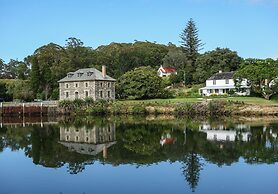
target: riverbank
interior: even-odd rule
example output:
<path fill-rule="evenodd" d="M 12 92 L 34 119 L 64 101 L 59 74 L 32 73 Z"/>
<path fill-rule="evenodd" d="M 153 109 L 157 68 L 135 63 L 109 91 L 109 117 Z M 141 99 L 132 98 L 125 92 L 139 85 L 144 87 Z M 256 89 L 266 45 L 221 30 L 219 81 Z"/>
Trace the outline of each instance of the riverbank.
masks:
<path fill-rule="evenodd" d="M 0 115 L 4 116 L 41 115 L 57 116 L 60 115 L 136 115 L 166 115 L 195 117 L 199 116 L 203 117 L 218 116 L 255 116 L 259 117 L 264 116 L 273 116 L 278 117 L 278 101 L 268 101 L 260 98 L 252 97 L 234 97 L 232 98 L 216 98 L 212 99 L 194 98 L 157 99 L 147 100 L 119 100 L 107 102 L 108 101 L 99 101 L 95 102 L 91 100 L 85 100 L 65 101 L 57 102 L 57 101 L 33 103 L 19 103 L 11 104 L 13 103 L 5 104 L 1 103 L 0 110 Z"/>
<path fill-rule="evenodd" d="M 267 100 L 251 97 L 249 98 L 227 98 L 223 99 L 219 98 L 215 99 L 202 99 L 198 98 L 176 99 L 166 99 L 144 100 L 122 101 L 114 101 L 110 102 L 102 101 L 95 102 L 91 101 L 83 101 L 79 100 L 71 102 L 69 101 L 64 101 L 59 103 L 59 114 L 68 115 L 94 115 L 98 114 L 121 115 L 164 115 L 187 116 L 258 116 L 278 116 L 278 103 L 274 101 L 268 101 Z M 243 99 L 245 100 L 238 100 Z"/>

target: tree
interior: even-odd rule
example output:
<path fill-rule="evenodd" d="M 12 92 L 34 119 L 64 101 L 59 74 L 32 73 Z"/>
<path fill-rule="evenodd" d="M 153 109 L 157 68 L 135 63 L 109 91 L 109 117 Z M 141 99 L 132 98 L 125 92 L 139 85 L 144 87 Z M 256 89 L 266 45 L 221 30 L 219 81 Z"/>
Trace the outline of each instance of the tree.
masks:
<path fill-rule="evenodd" d="M 9 73 L 11 78 L 26 79 L 29 73 L 29 68 L 27 64 L 25 62 L 12 59 L 11 59 L 9 63 L 6 66 L 6 72 L 8 72 Z"/>
<path fill-rule="evenodd" d="M 209 77 L 220 70 L 225 71 L 234 71 L 238 69 L 242 60 L 242 58 L 238 56 L 237 52 L 231 50 L 227 48 L 216 48 L 215 50 L 206 52 L 198 57 L 196 63 L 197 64 L 196 71 L 193 76 L 196 83 L 202 83 L 206 81 Z"/>
<path fill-rule="evenodd" d="M 83 42 L 79 39 L 72 37 L 71 37 L 66 40 L 66 42 L 65 51 L 67 56 L 65 60 L 67 65 L 67 70 L 70 71 L 75 71 L 81 68 L 87 68 L 93 64 L 95 63 L 95 61 L 94 50 L 89 47 L 85 47 Z"/>
<path fill-rule="evenodd" d="M 253 91 L 261 95 L 266 99 L 270 99 L 272 95 L 278 93 L 278 60 L 268 59 L 249 59 L 245 60 L 240 69 L 235 73 L 234 78 L 236 83 L 239 84 L 243 79 L 247 79 L 250 84 Z"/>
<path fill-rule="evenodd" d="M 34 99 L 33 92 L 31 87 L 31 83 L 30 85 L 29 80 L 25 80 L 15 79 L 15 81 L 11 84 L 9 84 L 7 88 L 9 93 L 13 99 L 18 99 L 26 101 L 30 101 Z"/>
<path fill-rule="evenodd" d="M 198 30 L 192 18 L 191 17 L 187 24 L 185 29 L 182 32 L 180 36 L 181 40 L 181 45 L 184 51 L 187 55 L 188 59 L 192 61 L 193 62 L 195 61 L 198 55 L 199 50 L 201 50 L 204 45 L 201 41 L 198 36 Z"/>
<path fill-rule="evenodd" d="M 162 60 L 167 53 L 168 49 L 166 45 L 157 44 L 149 42 L 144 42 L 138 41 L 134 43 L 112 43 L 106 46 L 101 46 L 96 49 L 96 56 L 97 60 L 96 65 L 106 65 L 109 74 L 115 78 L 119 78 L 124 73 L 138 67 L 143 66 L 149 66 L 153 68 L 157 68 L 163 64 Z"/>
<path fill-rule="evenodd" d="M 162 78 L 160 78 L 157 74 L 155 70 L 154 70 L 150 67 L 138 67 L 140 68 L 136 68 L 133 70 L 129 71 L 119 78 L 117 84 L 117 91 L 120 97 L 120 98 L 139 99 L 143 99 L 154 98 L 163 97 L 165 94 L 164 87 L 162 83 Z"/>
<path fill-rule="evenodd" d="M 188 64 L 188 60 L 187 55 L 183 52 L 182 48 L 178 47 L 174 46 L 169 46 L 169 50 L 167 54 L 163 59 L 163 66 L 167 66 L 174 67 L 178 69 L 185 69 L 187 64 Z"/>
<path fill-rule="evenodd" d="M 198 36 L 198 30 L 192 18 L 191 17 L 187 24 L 185 29 L 182 32 L 180 36 L 181 40 L 181 46 L 183 50 L 183 51 L 186 55 L 188 60 L 187 63 L 187 64 L 184 70 L 190 77 L 190 82 L 192 82 L 192 75 L 195 71 L 196 67 L 196 61 L 199 54 L 199 50 L 201 50 L 203 45 L 204 45 L 201 41 Z"/>

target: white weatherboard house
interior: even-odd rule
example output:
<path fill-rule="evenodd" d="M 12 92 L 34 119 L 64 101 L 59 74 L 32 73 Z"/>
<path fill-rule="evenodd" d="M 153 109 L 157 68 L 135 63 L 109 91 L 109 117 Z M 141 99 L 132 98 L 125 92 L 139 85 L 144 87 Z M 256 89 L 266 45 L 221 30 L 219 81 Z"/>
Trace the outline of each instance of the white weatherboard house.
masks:
<path fill-rule="evenodd" d="M 172 74 L 177 74 L 177 70 L 175 68 L 171 67 L 166 67 L 160 66 L 160 68 L 158 70 L 158 76 L 162 77 L 166 77 L 171 75 Z"/>
<path fill-rule="evenodd" d="M 235 94 L 244 96 L 249 95 L 250 95 L 250 86 L 248 86 L 247 80 L 243 80 L 241 83 L 240 89 L 236 90 L 236 87 L 234 82 L 233 77 L 234 72 L 225 72 L 219 71 L 219 72 L 213 75 L 207 80 L 206 81 L 206 87 L 200 88 L 199 93 L 204 96 L 217 95 L 229 94 L 230 91 L 235 91 Z"/>

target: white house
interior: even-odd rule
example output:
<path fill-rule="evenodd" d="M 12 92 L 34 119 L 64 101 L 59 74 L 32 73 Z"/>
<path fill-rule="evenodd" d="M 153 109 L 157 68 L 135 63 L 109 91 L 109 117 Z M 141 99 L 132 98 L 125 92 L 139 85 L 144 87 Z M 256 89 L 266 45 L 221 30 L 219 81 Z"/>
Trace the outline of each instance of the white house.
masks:
<path fill-rule="evenodd" d="M 213 75 L 207 80 L 206 81 L 206 87 L 200 88 L 199 92 L 200 94 L 205 96 L 216 95 L 220 95 L 227 94 L 231 91 L 233 91 L 238 95 L 243 95 L 241 96 L 250 95 L 250 86 L 248 86 L 247 80 L 243 80 L 241 83 L 240 89 L 237 89 L 236 91 L 236 87 L 234 82 L 233 77 L 234 72 L 225 72 L 219 71 L 219 72 Z"/>
<path fill-rule="evenodd" d="M 177 70 L 175 68 L 171 67 L 166 67 L 160 66 L 160 68 L 158 70 L 158 75 L 161 77 L 166 77 L 171 75 L 172 74 L 177 74 Z"/>

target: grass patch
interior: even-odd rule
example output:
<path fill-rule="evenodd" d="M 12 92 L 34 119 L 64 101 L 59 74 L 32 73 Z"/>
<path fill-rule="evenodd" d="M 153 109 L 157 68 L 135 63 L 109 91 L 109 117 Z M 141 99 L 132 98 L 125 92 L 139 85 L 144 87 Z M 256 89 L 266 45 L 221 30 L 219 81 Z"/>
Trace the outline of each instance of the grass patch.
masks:
<path fill-rule="evenodd" d="M 215 101 L 219 100 L 224 101 L 243 102 L 246 104 L 250 104 L 267 105 L 278 105 L 278 101 L 276 100 L 268 100 L 258 97 L 220 97 L 212 98 L 178 98 L 164 99 L 160 99 L 140 100 L 120 100 L 120 102 L 130 104 L 147 103 L 154 104 L 152 103 L 159 104 L 163 104 L 163 105 L 171 103 L 193 103 L 200 102 L 213 99 Z"/>

